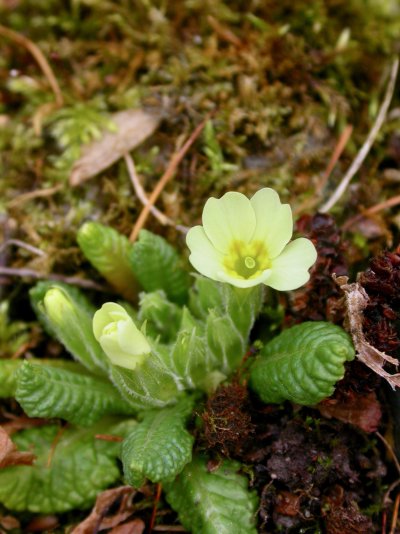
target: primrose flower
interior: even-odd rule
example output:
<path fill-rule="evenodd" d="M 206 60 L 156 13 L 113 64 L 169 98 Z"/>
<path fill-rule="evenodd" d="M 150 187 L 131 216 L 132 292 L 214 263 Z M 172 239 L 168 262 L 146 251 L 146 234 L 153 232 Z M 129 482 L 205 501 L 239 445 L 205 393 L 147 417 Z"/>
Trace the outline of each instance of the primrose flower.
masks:
<path fill-rule="evenodd" d="M 116 303 L 108 302 L 103 305 L 101 309 L 96 312 L 93 318 L 93 331 L 95 337 L 110 360 L 114 364 L 129 369 L 133 370 L 145 360 L 146 356 L 151 350 L 150 346 L 146 338 L 143 334 L 136 326 L 131 318 L 124 308 Z"/>
<path fill-rule="evenodd" d="M 189 230 L 186 240 L 191 253 L 189 259 L 192 265 L 202 274 L 214 280 L 228 283 L 241 288 L 249 288 L 262 283 L 280 291 L 295 289 L 306 283 L 309 278 L 308 270 L 316 260 L 317 255 L 316 250 L 311 241 L 305 238 L 296 239 L 289 243 L 293 232 L 292 212 L 289 204 L 281 204 L 278 194 L 269 187 L 260 190 L 250 199 L 238 192 L 228 192 L 219 199 L 209 197 L 204 208 L 202 218 L 203 226 L 198 225 Z"/>

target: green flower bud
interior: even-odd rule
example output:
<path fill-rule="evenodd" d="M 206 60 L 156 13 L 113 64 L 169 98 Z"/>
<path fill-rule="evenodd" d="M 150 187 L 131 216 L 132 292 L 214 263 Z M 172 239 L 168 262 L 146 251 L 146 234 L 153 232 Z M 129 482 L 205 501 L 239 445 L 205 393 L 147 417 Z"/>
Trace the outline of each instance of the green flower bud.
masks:
<path fill-rule="evenodd" d="M 137 365 L 141 365 L 151 351 L 151 347 L 142 332 L 138 329 L 129 315 L 123 307 L 115 303 L 110 302 L 104 304 L 101 309 L 96 312 L 93 319 L 93 331 L 95 337 L 112 363 L 121 367 L 134 370 Z"/>

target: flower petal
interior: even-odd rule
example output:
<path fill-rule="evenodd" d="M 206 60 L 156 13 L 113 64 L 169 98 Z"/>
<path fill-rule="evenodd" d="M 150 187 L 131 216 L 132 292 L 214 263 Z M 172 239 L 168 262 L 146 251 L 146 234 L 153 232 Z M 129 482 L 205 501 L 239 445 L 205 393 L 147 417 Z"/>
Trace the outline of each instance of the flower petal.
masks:
<path fill-rule="evenodd" d="M 230 245 L 233 239 L 245 242 L 249 242 L 254 232 L 256 225 L 256 217 L 252 206 L 248 198 L 243 194 L 236 192 L 227 192 L 221 199 L 212 198 L 208 199 L 205 205 L 202 218 L 204 230 L 208 238 L 211 242 L 220 252 L 224 253 Z"/>
<path fill-rule="evenodd" d="M 221 269 L 223 256 L 218 250 L 216 250 L 206 235 L 202 226 L 196 226 L 190 229 L 186 237 L 186 242 L 191 252 L 189 260 L 195 269 L 205 276 L 215 280 L 217 280 L 217 272 Z"/>
<path fill-rule="evenodd" d="M 246 279 L 238 278 L 231 276 L 223 271 L 218 272 L 218 280 L 222 282 L 226 282 L 237 287 L 242 288 L 246 288 L 253 287 L 262 283 L 266 284 L 272 272 L 270 268 L 262 272 L 258 277 L 250 279 Z"/>
<path fill-rule="evenodd" d="M 312 242 L 305 238 L 299 238 L 287 245 L 281 254 L 272 261 L 271 275 L 265 284 L 277 290 L 283 291 L 296 289 L 304 284 L 308 281 L 310 276 L 307 270 L 315 263 L 317 256 L 317 252 Z"/>
<path fill-rule="evenodd" d="M 291 238 L 293 231 L 292 211 L 288 204 L 281 204 L 279 196 L 273 189 L 267 188 L 263 188 L 254 194 L 250 201 L 255 213 L 256 219 L 256 228 L 251 240 L 260 240 L 264 242 L 267 248 L 270 259 L 276 258 L 280 254 Z"/>
<path fill-rule="evenodd" d="M 107 302 L 94 314 L 93 321 L 93 330 L 95 338 L 98 340 L 102 334 L 105 327 L 110 323 L 127 317 L 127 313 L 124 308 L 120 305 L 116 303 L 112 302 Z"/>

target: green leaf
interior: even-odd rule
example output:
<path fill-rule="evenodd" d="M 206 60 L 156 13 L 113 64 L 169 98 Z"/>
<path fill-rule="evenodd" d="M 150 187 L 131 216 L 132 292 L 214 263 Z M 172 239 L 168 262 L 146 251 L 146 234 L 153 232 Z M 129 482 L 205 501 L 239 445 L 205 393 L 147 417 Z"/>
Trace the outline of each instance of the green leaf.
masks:
<path fill-rule="evenodd" d="M 196 315 L 206 321 L 206 345 L 217 363 L 216 368 L 223 373 L 228 374 L 237 369 L 243 359 L 249 340 L 250 331 L 261 309 L 263 293 L 261 286 L 248 289 L 240 289 L 227 284 L 215 282 L 202 277 L 197 277 L 194 289 L 190 296 L 190 309 Z"/>
<path fill-rule="evenodd" d="M 257 497 L 255 493 L 248 490 L 248 483 L 245 477 L 237 473 L 241 466 L 236 462 L 230 461 L 224 461 L 217 470 L 211 472 L 207 471 L 207 460 L 203 457 L 196 457 L 180 474 L 175 481 L 164 485 L 167 500 L 177 513 L 184 527 L 194 534 L 256 534 L 255 520 L 257 507 Z"/>
<path fill-rule="evenodd" d="M 15 376 L 16 372 L 21 365 L 21 361 L 12 359 L 0 359 L 0 398 L 14 397 L 16 386 L 16 380 Z"/>
<path fill-rule="evenodd" d="M 15 360 L 11 359 L 0 359 L 0 398 L 12 397 L 15 396 L 15 392 L 17 387 L 17 370 L 28 360 L 19 359 Z M 61 359 L 48 359 L 30 358 L 29 363 L 40 365 L 45 365 L 85 374 L 87 373 L 86 369 L 78 363 Z"/>
<path fill-rule="evenodd" d="M 164 239 L 146 230 L 141 230 L 138 241 L 134 244 L 129 256 L 133 272 L 145 291 L 149 293 L 160 289 L 164 290 L 170 300 L 179 304 L 185 303 L 188 297 L 189 277 L 188 273 L 181 266 L 181 261 L 179 256 L 175 249 Z"/>
<path fill-rule="evenodd" d="M 92 372 L 96 374 L 106 374 L 109 367 L 109 360 L 94 337 L 92 327 L 92 319 L 96 309 L 77 288 L 60 283 L 48 282 L 40 282 L 30 292 L 32 304 L 40 320 L 50 334 L 57 338 L 74 357 Z M 52 291 L 55 296 L 47 306 L 44 303 L 46 298 Z"/>
<path fill-rule="evenodd" d="M 182 308 L 173 303 L 168 300 L 164 291 L 161 290 L 150 293 L 140 293 L 140 308 L 138 316 L 139 323 L 146 321 L 146 333 L 151 334 L 155 337 L 160 337 L 163 342 L 171 341 L 175 339 L 182 320 Z"/>
<path fill-rule="evenodd" d="M 116 460 L 122 444 L 94 438 L 98 434 L 113 434 L 124 437 L 136 422 L 128 420 L 118 424 L 118 419 L 109 418 L 94 426 L 85 429 L 67 428 L 62 430 L 55 424 L 21 431 L 13 435 L 13 440 L 20 450 L 31 450 L 38 456 L 34 466 L 15 466 L 0 470 L 0 502 L 9 509 L 43 514 L 60 513 L 75 509 L 85 509 L 91 506 L 98 493 L 117 481 L 121 475 Z"/>
<path fill-rule="evenodd" d="M 137 488 L 143 485 L 146 479 L 155 482 L 164 482 L 173 480 L 186 464 L 191 461 L 193 443 L 194 439 L 185 428 L 185 421 L 192 409 L 193 401 L 187 398 L 174 407 L 146 412 L 143 419 L 123 442 L 122 449 L 122 459 L 125 477 L 128 483 Z"/>
<path fill-rule="evenodd" d="M 196 328 L 189 330 L 180 331 L 171 352 L 171 361 L 174 370 L 181 378 L 183 383 L 187 389 L 193 389 L 197 388 L 208 391 L 208 387 L 207 380 L 210 373 L 217 367 L 217 363 L 212 353 L 207 348 L 204 337 L 198 336 Z"/>
<path fill-rule="evenodd" d="M 130 404 L 138 410 L 144 410 L 154 408 L 160 408 L 174 403 L 184 390 L 184 386 L 181 379 L 174 371 L 170 361 L 170 349 L 155 343 L 151 343 L 152 350 L 145 360 L 133 370 L 124 368 L 116 365 L 111 365 L 111 369 L 110 378 L 121 394 Z"/>
<path fill-rule="evenodd" d="M 91 376 L 43 365 L 37 365 L 25 362 L 17 373 L 17 387 L 15 397 L 29 417 L 54 418 L 58 417 L 79 425 L 91 425 L 105 415 L 120 414 L 132 414 L 132 408 L 123 399 L 109 381 L 99 377 Z"/>
<path fill-rule="evenodd" d="M 90 262 L 119 293 L 125 298 L 129 300 L 135 300 L 137 296 L 137 283 L 130 264 L 129 258 L 129 253 L 133 246 L 126 237 L 110 227 L 94 222 L 87 222 L 78 230 L 77 240 L 80 247 L 86 257 Z"/>
<path fill-rule="evenodd" d="M 333 393 L 336 382 L 344 376 L 344 362 L 352 360 L 355 356 L 355 351 L 350 337 L 341 327 L 325 322 L 306 322 L 284 331 L 267 344 L 262 350 L 260 355 L 251 368 L 250 386 L 260 397 L 266 403 L 278 403 L 289 400 L 298 404 L 309 405 L 316 404 Z"/>

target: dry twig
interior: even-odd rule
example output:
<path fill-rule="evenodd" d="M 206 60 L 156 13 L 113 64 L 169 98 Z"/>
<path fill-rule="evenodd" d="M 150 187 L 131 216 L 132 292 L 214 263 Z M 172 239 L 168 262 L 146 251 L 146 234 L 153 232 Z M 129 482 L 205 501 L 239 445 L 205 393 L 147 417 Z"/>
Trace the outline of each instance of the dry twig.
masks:
<path fill-rule="evenodd" d="M 110 292 L 110 288 L 96 283 L 91 280 L 84 279 L 77 277 L 72 277 L 55 274 L 47 274 L 24 268 L 13 268 L 0 266 L 0 276 L 10 276 L 24 277 L 38 279 L 45 279 L 59 281 L 89 289 L 104 292 Z"/>
<path fill-rule="evenodd" d="M 399 63 L 398 57 L 393 62 L 387 87 L 385 96 L 382 103 L 375 121 L 368 135 L 366 140 L 355 158 L 347 172 L 330 198 L 319 210 L 322 213 L 326 213 L 335 205 L 345 192 L 351 180 L 360 168 L 369 152 L 384 121 L 393 96 L 398 71 Z"/>
<path fill-rule="evenodd" d="M 361 213 L 349 219 L 343 224 L 342 229 L 344 231 L 351 227 L 352 225 L 356 223 L 364 217 L 367 217 L 385 209 L 393 207 L 400 204 L 400 195 L 396 195 L 396 196 L 379 203 L 367 209 Z"/>
<path fill-rule="evenodd" d="M 166 185 L 172 178 L 179 164 L 191 146 L 200 134 L 204 127 L 208 119 L 208 117 L 198 125 L 184 144 L 179 151 L 174 154 L 165 172 L 161 177 L 143 209 L 131 233 L 130 238 L 132 242 L 136 240 L 139 232 L 143 227 L 149 215 L 151 206 L 153 206 Z"/>
<path fill-rule="evenodd" d="M 0 24 L 0 34 L 25 47 L 32 55 L 38 64 L 47 79 L 52 90 L 55 96 L 56 104 L 61 107 L 63 105 L 64 101 L 61 90 L 53 72 L 47 60 L 38 46 L 26 37 Z"/>

